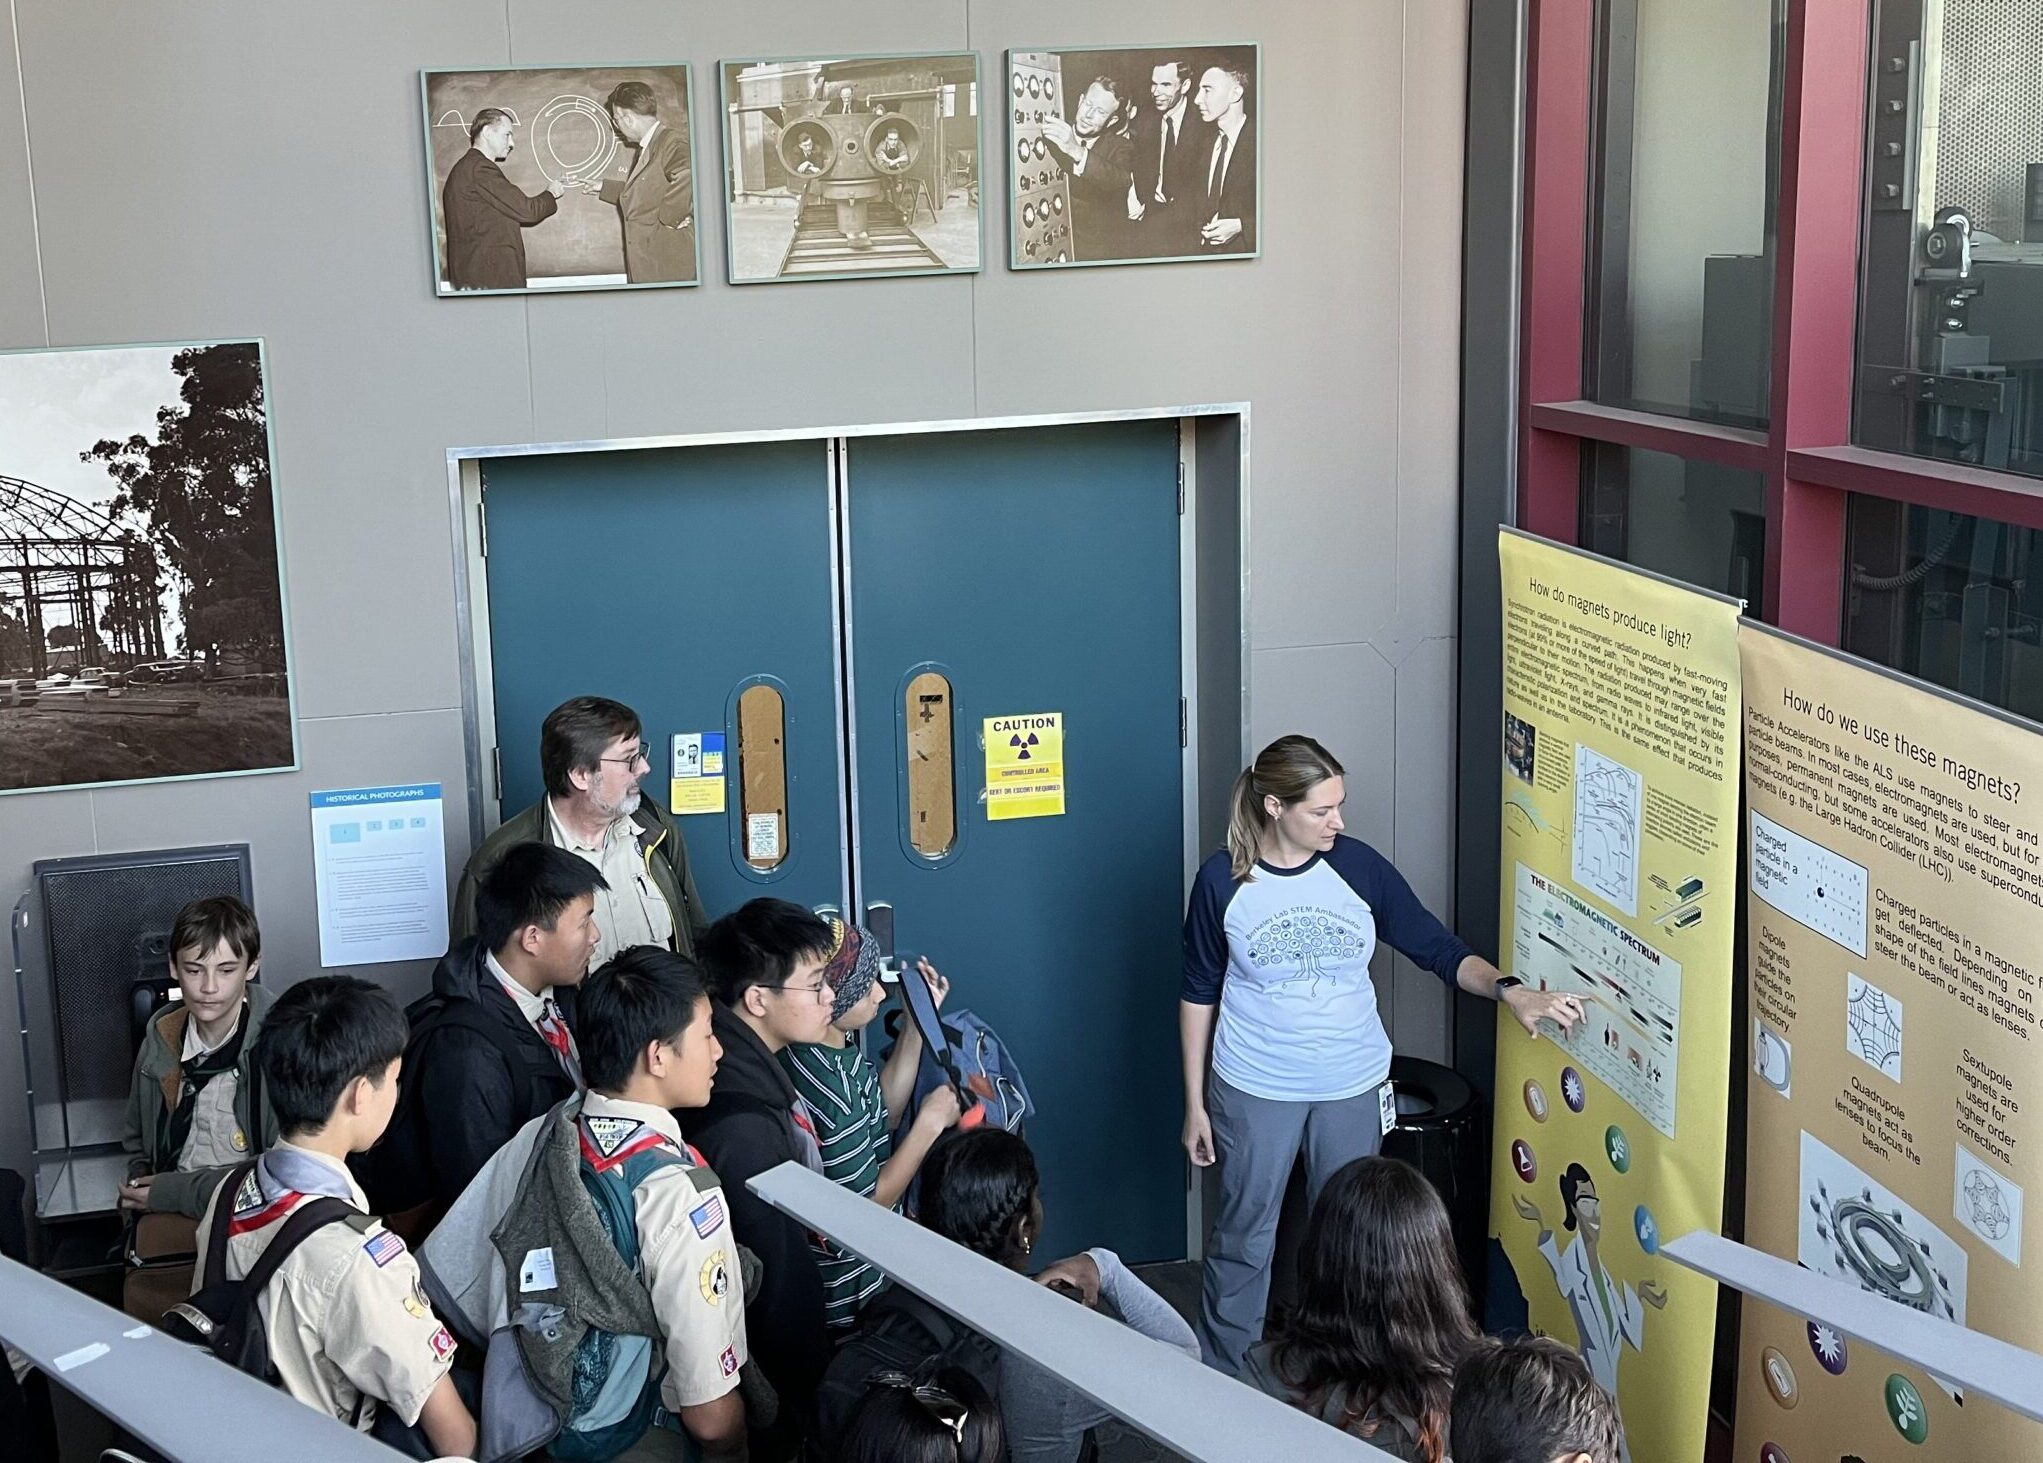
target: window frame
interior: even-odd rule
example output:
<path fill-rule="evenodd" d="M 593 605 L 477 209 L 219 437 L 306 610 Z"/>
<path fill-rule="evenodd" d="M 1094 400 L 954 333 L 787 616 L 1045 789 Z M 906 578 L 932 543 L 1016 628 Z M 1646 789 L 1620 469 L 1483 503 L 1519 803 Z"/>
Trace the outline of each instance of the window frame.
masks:
<path fill-rule="evenodd" d="M 1747 613 L 1819 643 L 1836 647 L 1844 630 L 1847 505 L 1853 495 L 1895 500 L 2043 530 L 2043 479 L 1861 447 L 1853 439 L 1873 14 L 1872 0 L 1788 0 L 1781 82 L 1770 424 L 1763 432 L 1607 406 L 1585 399 L 1596 119 L 1595 76 L 1600 0 L 1528 0 L 1517 464 L 1519 526 L 1564 543 L 1577 544 L 1583 468 L 1594 442 L 1640 447 L 1764 474 L 1766 545 L 1761 599 Z"/>

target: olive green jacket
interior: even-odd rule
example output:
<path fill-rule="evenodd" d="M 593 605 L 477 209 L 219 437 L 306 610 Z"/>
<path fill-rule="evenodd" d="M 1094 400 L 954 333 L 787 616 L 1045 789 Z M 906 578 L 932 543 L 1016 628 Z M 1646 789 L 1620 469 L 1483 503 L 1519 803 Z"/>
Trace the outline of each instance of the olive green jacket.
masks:
<path fill-rule="evenodd" d="M 645 796 L 633 816 L 639 848 L 648 875 L 666 900 L 672 915 L 674 951 L 693 959 L 696 941 L 708 922 L 691 872 L 685 843 L 671 815 Z M 450 939 L 452 945 L 477 934 L 476 896 L 479 882 L 511 846 L 524 841 L 554 843 L 553 821 L 543 799 L 504 822 L 478 846 L 464 867 L 452 905 Z"/>
<path fill-rule="evenodd" d="M 233 1170 L 231 1166 L 179 1172 L 178 1153 L 161 1148 L 166 1116 L 178 1100 L 182 1084 L 182 1052 L 189 1013 L 181 1003 L 173 1003 L 150 1018 L 135 1064 L 122 1144 L 129 1156 L 128 1177 L 156 1174 L 149 1190 L 149 1210 L 200 1219 L 216 1185 Z M 250 1157 L 265 1151 L 278 1139 L 276 1120 L 265 1098 L 259 1116 L 249 1106 L 259 1084 L 254 1079 L 254 1047 L 264 1019 L 277 997 L 263 985 L 251 984 L 244 989 L 250 1015 L 236 1068 L 235 1112 L 242 1131 L 250 1137 Z"/>

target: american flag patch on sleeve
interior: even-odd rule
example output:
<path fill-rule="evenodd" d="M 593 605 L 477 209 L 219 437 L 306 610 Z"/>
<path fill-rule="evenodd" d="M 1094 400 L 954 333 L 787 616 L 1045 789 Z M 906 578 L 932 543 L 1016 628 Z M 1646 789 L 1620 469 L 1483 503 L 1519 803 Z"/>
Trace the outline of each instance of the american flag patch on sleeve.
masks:
<path fill-rule="evenodd" d="M 363 1249 L 379 1268 L 386 1266 L 393 1259 L 407 1251 L 402 1237 L 385 1229 L 372 1236 L 364 1242 Z"/>
<path fill-rule="evenodd" d="M 712 1194 L 702 1205 L 690 1211 L 689 1218 L 699 1236 L 706 1239 L 722 1226 L 724 1219 L 723 1203 L 720 1195 Z"/>

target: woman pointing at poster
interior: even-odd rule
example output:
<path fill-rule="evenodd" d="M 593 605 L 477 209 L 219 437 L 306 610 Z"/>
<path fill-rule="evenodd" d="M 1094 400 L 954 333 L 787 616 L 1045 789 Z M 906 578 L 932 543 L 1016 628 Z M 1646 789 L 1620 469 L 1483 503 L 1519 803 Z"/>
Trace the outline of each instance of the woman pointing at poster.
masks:
<path fill-rule="evenodd" d="M 1201 865 L 1188 905 L 1180 1023 L 1186 1103 L 1183 1144 L 1197 1167 L 1220 1163 L 1220 1207 L 1206 1258 L 1198 1332 L 1206 1362 L 1233 1375 L 1263 1331 L 1278 1214 L 1289 1174 L 1302 1147 L 1307 1161 L 1308 1203 L 1341 1165 L 1379 1150 L 1391 1108 L 1387 1082 L 1391 1053 L 1368 968 L 1379 939 L 1463 990 L 1505 1003 L 1530 1034 L 1544 1018 L 1567 1030 L 1582 1014 L 1576 996 L 1534 990 L 1500 972 L 1439 923 L 1380 853 L 1343 833 L 1344 769 L 1318 742 L 1289 735 L 1267 746 L 1235 783 L 1226 847 Z"/>

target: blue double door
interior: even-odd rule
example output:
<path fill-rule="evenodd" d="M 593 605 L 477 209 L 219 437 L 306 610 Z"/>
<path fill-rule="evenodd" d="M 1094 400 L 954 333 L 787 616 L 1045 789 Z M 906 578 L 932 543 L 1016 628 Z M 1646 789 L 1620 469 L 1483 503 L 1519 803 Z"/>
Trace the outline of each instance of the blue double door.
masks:
<path fill-rule="evenodd" d="M 1133 1261 L 1185 1254 L 1185 1191 L 1175 1014 L 1185 873 L 1177 424 L 1154 421 L 508 458 L 484 466 L 490 653 L 502 814 L 541 797 L 536 731 L 548 710 L 574 694 L 611 695 L 640 713 L 652 751 L 648 795 L 708 809 L 678 816 L 700 890 L 712 917 L 762 895 L 841 910 L 891 931 L 895 948 L 925 954 L 952 982 L 951 1002 L 983 1016 L 1014 1052 L 1038 1109 L 1027 1134 L 1042 1169 L 1050 1253 L 1106 1244 Z M 1040 816 L 996 817 L 1010 791 L 1062 786 L 1062 812 L 1047 795 L 1010 801 Z M 677 748 L 684 773 L 721 737 L 722 770 L 675 783 Z"/>

